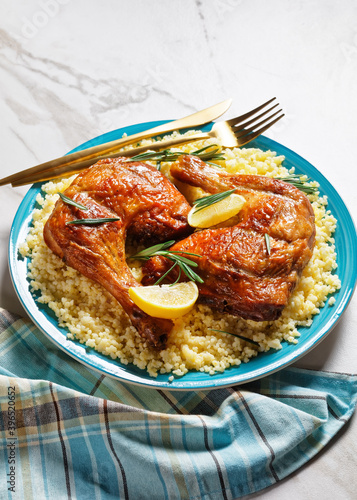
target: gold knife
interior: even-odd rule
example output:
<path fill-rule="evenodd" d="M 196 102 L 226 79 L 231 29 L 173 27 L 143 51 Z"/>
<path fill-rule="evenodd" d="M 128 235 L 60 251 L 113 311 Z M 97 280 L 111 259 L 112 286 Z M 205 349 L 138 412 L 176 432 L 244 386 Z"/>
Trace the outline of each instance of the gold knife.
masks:
<path fill-rule="evenodd" d="M 79 162 L 88 161 L 88 166 L 96 161 L 98 157 L 107 157 L 117 149 L 140 140 L 156 136 L 165 133 L 185 128 L 193 128 L 208 123 L 222 115 L 231 106 L 232 100 L 231 98 L 210 107 L 180 119 L 169 122 L 148 130 L 116 140 L 72 153 L 62 157 L 46 162 L 11 175 L 0 180 L 0 186 L 11 183 L 19 185 L 26 184 L 26 178 L 31 176 L 31 179 L 36 174 L 44 174 L 57 168 L 72 166 Z"/>

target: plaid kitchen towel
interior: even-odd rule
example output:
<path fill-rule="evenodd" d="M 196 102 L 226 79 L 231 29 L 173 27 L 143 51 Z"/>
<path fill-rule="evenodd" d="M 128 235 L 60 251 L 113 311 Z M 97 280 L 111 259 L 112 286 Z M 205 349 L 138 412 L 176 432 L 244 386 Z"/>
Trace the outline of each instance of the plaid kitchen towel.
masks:
<path fill-rule="evenodd" d="M 0 447 L 0 499 L 53 499 L 99 500 L 116 499 L 145 500 L 177 499 L 206 500 L 235 499 L 257 491 L 276 483 L 296 470 L 318 453 L 351 417 L 356 404 L 357 376 L 295 369 L 286 369 L 248 385 L 207 391 L 171 391 L 153 390 L 122 383 L 88 369 L 58 349 L 28 320 L 24 320 L 0 309 Z"/>

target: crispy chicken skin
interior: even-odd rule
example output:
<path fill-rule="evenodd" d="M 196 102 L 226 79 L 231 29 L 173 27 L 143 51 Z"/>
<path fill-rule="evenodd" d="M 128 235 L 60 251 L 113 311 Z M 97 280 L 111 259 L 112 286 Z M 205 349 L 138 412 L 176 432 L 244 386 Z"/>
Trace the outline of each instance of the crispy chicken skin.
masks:
<path fill-rule="evenodd" d="M 129 316 L 130 320 L 141 336 L 154 346 L 162 346 L 174 323 L 170 320 L 155 318 L 147 315 L 132 302 L 128 294 L 128 289 L 133 286 L 139 286 L 126 263 L 125 250 L 126 237 L 130 235 L 137 243 L 149 244 L 162 242 L 187 236 L 191 231 L 187 223 L 187 216 L 190 206 L 173 184 L 152 166 L 139 162 L 127 162 L 125 158 L 101 160 L 93 166 L 79 174 L 64 194 L 76 202 L 86 206 L 87 210 L 80 209 L 58 200 L 53 211 L 44 228 L 44 239 L 49 248 L 69 265 L 87 277 L 99 283 L 117 299 Z M 75 225 L 66 223 L 76 219 L 113 218 L 118 217 L 118 221 L 92 225 Z"/>
<path fill-rule="evenodd" d="M 233 227 L 214 228 L 196 232 L 175 244 L 170 250 L 192 252 L 202 257 L 189 257 L 198 263 L 197 272 L 204 281 L 199 287 L 199 301 L 208 305 L 216 310 L 256 321 L 269 321 L 277 319 L 286 305 L 302 271 L 311 257 L 315 238 L 315 229 L 313 209 L 308 199 L 301 191 L 289 184 L 278 180 L 256 175 L 232 175 L 209 166 L 194 156 L 184 156 L 171 167 L 171 175 L 177 180 L 202 189 L 209 194 L 221 192 L 235 188 L 237 193 L 245 197 L 246 202 L 238 216 L 238 220 Z M 160 277 L 171 266 L 163 257 L 155 257 L 144 265 L 142 284 L 149 284 Z M 264 234 L 269 235 L 271 249 L 269 256 Z"/>

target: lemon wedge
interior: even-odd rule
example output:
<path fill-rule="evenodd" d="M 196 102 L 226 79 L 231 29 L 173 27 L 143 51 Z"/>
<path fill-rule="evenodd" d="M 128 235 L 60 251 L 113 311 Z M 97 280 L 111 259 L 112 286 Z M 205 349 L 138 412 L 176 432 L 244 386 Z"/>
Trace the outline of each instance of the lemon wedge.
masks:
<path fill-rule="evenodd" d="M 198 290 L 197 286 L 194 282 L 190 281 L 169 285 L 161 285 L 133 287 L 129 288 L 129 295 L 133 302 L 148 315 L 155 317 L 169 319 L 174 319 L 184 315 L 192 309 L 198 297 Z"/>
<path fill-rule="evenodd" d="M 242 208 L 246 201 L 244 197 L 237 194 L 233 193 L 223 199 L 204 208 L 200 209 L 193 207 L 188 214 L 188 222 L 191 227 L 200 228 L 206 228 L 214 226 L 223 222 L 229 219 L 238 213 Z"/>

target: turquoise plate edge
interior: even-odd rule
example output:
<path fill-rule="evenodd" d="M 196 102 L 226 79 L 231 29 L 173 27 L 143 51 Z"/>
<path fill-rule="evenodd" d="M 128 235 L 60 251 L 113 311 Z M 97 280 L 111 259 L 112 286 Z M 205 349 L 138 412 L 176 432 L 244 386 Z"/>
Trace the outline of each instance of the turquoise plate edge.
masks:
<path fill-rule="evenodd" d="M 199 372 L 190 372 L 182 377 L 169 381 L 170 374 L 160 374 L 155 378 L 133 365 L 125 365 L 84 346 L 78 342 L 66 339 L 66 330 L 59 327 L 52 311 L 46 306 L 37 303 L 29 288 L 29 283 L 26 276 L 28 260 L 19 258 L 18 248 L 28 232 L 37 195 L 41 189 L 41 183 L 34 184 L 24 197 L 15 216 L 11 229 L 9 241 L 9 269 L 14 288 L 21 303 L 31 319 L 47 337 L 66 353 L 88 367 L 123 382 L 154 388 L 175 390 L 212 389 L 246 383 L 271 374 L 292 364 L 319 344 L 336 325 L 351 299 L 356 285 L 357 275 L 357 238 L 356 229 L 351 216 L 340 195 L 324 176 L 312 165 L 296 153 L 267 137 L 261 136 L 247 146 L 274 151 L 279 155 L 285 156 L 284 165 L 288 168 L 295 167 L 296 173 L 303 173 L 320 183 L 320 192 L 328 197 L 328 207 L 338 220 L 338 224 L 335 236 L 338 265 L 342 261 L 344 266 L 339 266 L 338 273 L 341 279 L 341 288 L 335 295 L 336 301 L 334 306 L 325 305 L 315 318 L 310 328 L 298 328 L 301 334 L 298 345 L 284 343 L 281 350 L 262 353 L 247 364 L 229 368 L 225 372 L 212 375 Z M 163 124 L 166 120 L 137 124 L 111 131 L 87 141 L 69 153 L 122 137 L 123 133 L 130 135 Z M 209 130 L 212 124 L 207 124 L 201 130 Z"/>

